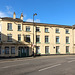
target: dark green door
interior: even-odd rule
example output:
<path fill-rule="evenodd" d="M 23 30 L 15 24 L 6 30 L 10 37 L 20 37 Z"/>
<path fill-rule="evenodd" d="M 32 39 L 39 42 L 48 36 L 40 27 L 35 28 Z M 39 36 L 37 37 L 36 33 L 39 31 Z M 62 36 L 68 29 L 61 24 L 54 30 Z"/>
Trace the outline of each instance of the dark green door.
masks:
<path fill-rule="evenodd" d="M 25 47 L 26 56 L 29 56 L 29 47 Z"/>
<path fill-rule="evenodd" d="M 18 50 L 18 56 L 21 57 L 25 57 L 26 55 L 26 53 L 24 47 L 19 47 Z"/>

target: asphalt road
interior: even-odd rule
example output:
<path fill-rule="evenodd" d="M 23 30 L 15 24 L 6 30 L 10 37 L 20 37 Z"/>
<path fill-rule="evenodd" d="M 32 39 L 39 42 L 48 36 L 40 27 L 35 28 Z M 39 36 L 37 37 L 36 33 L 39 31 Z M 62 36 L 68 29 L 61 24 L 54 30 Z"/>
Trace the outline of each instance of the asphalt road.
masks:
<path fill-rule="evenodd" d="M 50 56 L 38 57 L 30 59 L 25 59 L 19 60 L 9 61 L 11 60 L 7 61 L 4 61 L 0 62 L 0 75 L 75 75 L 75 55 L 68 55 L 64 56 Z"/>

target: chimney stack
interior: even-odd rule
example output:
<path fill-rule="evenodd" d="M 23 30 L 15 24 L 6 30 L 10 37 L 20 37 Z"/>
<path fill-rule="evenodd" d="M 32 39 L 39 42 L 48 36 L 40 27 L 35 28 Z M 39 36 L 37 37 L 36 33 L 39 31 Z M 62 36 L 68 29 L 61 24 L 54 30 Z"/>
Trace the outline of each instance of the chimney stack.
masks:
<path fill-rule="evenodd" d="M 23 13 L 21 13 L 20 19 L 23 20 Z"/>
<path fill-rule="evenodd" d="M 14 19 L 16 19 L 16 15 L 14 11 L 13 18 Z"/>

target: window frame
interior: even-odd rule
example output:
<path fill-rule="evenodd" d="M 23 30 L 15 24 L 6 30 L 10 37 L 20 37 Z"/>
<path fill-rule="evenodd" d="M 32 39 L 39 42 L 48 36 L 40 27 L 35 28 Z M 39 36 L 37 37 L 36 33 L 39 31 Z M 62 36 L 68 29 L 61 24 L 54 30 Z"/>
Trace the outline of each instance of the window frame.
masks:
<path fill-rule="evenodd" d="M 18 24 L 18 31 L 19 31 L 23 30 L 21 28 L 21 24 Z"/>
<path fill-rule="evenodd" d="M 26 32 L 30 32 L 30 26 L 26 26 Z"/>
<path fill-rule="evenodd" d="M 12 29 L 12 23 L 7 23 L 7 30 L 11 31 Z"/>
<path fill-rule="evenodd" d="M 18 34 L 18 41 L 21 42 L 21 34 Z"/>
<path fill-rule="evenodd" d="M 12 48 L 16 49 L 14 48 L 16 47 L 11 47 L 11 54 L 15 54 L 15 50 L 14 53 Z"/>
<path fill-rule="evenodd" d="M 40 43 L 40 35 L 36 35 L 36 43 Z M 39 40 L 39 41 L 38 42 L 38 40 Z"/>
<path fill-rule="evenodd" d="M 45 33 L 48 33 L 49 32 L 49 28 L 45 28 Z"/>
<path fill-rule="evenodd" d="M 59 36 L 56 36 L 56 44 L 60 44 L 60 41 Z"/>
<path fill-rule="evenodd" d="M 45 43 L 49 43 L 49 36 L 45 36 Z"/>
<path fill-rule="evenodd" d="M 49 46 L 45 46 L 45 54 L 49 54 Z"/>
<path fill-rule="evenodd" d="M 36 27 L 36 32 L 40 32 L 40 27 Z"/>
<path fill-rule="evenodd" d="M 12 42 L 12 34 L 7 34 L 7 42 Z"/>
<path fill-rule="evenodd" d="M 5 48 L 5 54 L 9 54 L 9 48 L 7 45 Z M 7 47 L 8 49 L 6 49 Z"/>
<path fill-rule="evenodd" d="M 30 37 L 30 35 L 26 35 L 26 42 L 31 42 Z"/>
<path fill-rule="evenodd" d="M 56 33 L 60 33 L 59 28 L 56 28 Z"/>

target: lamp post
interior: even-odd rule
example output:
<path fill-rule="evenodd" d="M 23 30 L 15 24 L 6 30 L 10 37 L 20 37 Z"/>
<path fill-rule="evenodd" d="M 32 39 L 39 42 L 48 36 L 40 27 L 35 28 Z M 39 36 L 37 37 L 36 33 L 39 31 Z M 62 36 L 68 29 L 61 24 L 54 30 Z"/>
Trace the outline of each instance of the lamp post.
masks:
<path fill-rule="evenodd" d="M 33 57 L 34 55 L 34 16 L 38 15 L 36 14 L 37 13 L 33 14 Z"/>

